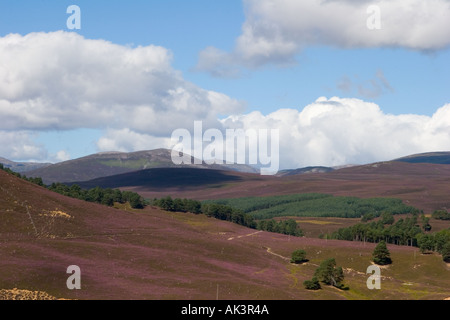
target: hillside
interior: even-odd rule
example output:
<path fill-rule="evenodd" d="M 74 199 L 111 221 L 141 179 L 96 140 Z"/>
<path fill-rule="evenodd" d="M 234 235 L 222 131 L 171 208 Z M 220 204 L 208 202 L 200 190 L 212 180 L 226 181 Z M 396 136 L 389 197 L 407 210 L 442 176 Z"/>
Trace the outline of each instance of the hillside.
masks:
<path fill-rule="evenodd" d="M 312 167 L 307 167 L 295 169 L 282 170 L 278 172 L 278 176 L 294 175 L 303 174 L 324 173 L 333 171 L 334 169 L 330 167 L 316 166 L 310 166 Z"/>
<path fill-rule="evenodd" d="M 405 162 L 412 163 L 422 163 L 443 164 L 450 164 L 450 152 L 428 152 L 430 153 L 426 153 L 411 155 L 404 157 L 393 160 L 395 161 Z"/>
<path fill-rule="evenodd" d="M 250 180 L 250 177 L 259 177 L 259 175 L 254 175 L 230 172 L 221 170 L 204 169 L 194 168 L 157 168 L 135 171 L 112 176 L 99 178 L 87 181 L 76 181 L 72 183 L 87 189 L 96 187 L 109 188 L 136 187 L 140 189 L 151 190 L 192 189 L 196 189 L 208 187 L 213 188 L 219 188 L 231 182 L 243 181 L 244 177 Z"/>
<path fill-rule="evenodd" d="M 178 166 L 173 163 L 171 157 L 171 150 L 163 149 L 156 149 L 156 150 L 132 152 L 133 153 L 115 152 L 105 152 L 91 155 L 77 159 L 62 162 L 28 172 L 27 175 L 31 177 L 41 177 L 46 184 L 50 184 L 54 182 L 64 182 L 85 181 L 103 177 L 126 173 L 138 170 L 153 168 L 183 167 L 204 168 L 217 169 L 235 171 L 243 171 L 256 172 L 256 170 L 246 165 L 208 165 L 204 163 L 200 165 L 182 165 Z"/>
<path fill-rule="evenodd" d="M 13 161 L 0 157 L 0 164 L 3 164 L 5 168 L 8 168 L 16 172 L 21 173 L 25 173 L 29 171 L 38 169 L 46 167 L 51 165 L 51 163 L 46 163 L 26 162 L 17 162 Z"/>
<path fill-rule="evenodd" d="M 29 297 L 83 299 L 189 299 L 236 299 L 443 299 L 449 296 L 450 270 L 437 255 L 419 255 L 417 248 L 389 246 L 395 264 L 382 271 L 383 290 L 372 291 L 366 288 L 366 271 L 374 245 L 351 242 L 289 237 L 283 235 L 257 231 L 203 216 L 184 213 L 168 213 L 149 207 L 143 210 L 124 211 L 64 197 L 0 171 L 0 291 L 0 298 L 10 298 L 27 293 Z M 327 287 L 318 292 L 306 291 L 302 285 L 303 280 L 310 279 L 319 262 L 333 256 L 344 269 L 348 291 L 342 291 Z M 78 265 L 81 270 L 81 290 L 68 290 L 66 286 L 67 275 L 66 270 L 69 265 Z M 290 252 L 299 248 L 306 249 L 310 261 L 302 266 L 289 264 Z"/>
<path fill-rule="evenodd" d="M 324 193 L 339 196 L 349 196 L 363 198 L 376 197 L 399 198 L 407 204 L 429 213 L 439 209 L 450 209 L 450 200 L 448 196 L 450 189 L 450 166 L 439 164 L 418 164 L 392 161 L 361 166 L 355 166 L 341 169 L 326 173 L 280 176 L 262 176 L 255 174 L 222 171 L 220 182 L 208 184 L 203 182 L 208 180 L 210 175 L 217 176 L 217 172 L 210 170 L 204 170 L 198 175 L 186 175 L 184 180 L 178 169 L 166 169 L 158 174 L 158 180 L 144 182 L 146 174 L 140 175 L 139 171 L 125 177 L 121 176 L 110 177 L 96 181 L 85 182 L 84 186 L 94 186 L 98 184 L 105 187 L 116 187 L 137 192 L 148 198 L 161 197 L 169 195 L 180 198 L 189 198 L 201 200 L 213 199 L 284 195 L 303 193 Z"/>

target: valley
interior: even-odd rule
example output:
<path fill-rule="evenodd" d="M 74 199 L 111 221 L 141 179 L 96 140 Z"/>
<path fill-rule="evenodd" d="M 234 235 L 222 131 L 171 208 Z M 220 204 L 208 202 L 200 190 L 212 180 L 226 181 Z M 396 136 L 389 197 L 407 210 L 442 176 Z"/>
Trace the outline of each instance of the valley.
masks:
<path fill-rule="evenodd" d="M 319 235 L 358 223 L 360 218 L 292 217 L 304 233 L 304 238 L 251 229 L 229 222 L 191 213 L 167 212 L 152 206 L 141 209 L 132 209 L 126 206 L 110 207 L 66 197 L 13 176 L 0 170 L 0 276 L 0 298 L 10 299 L 24 292 L 32 297 L 49 297 L 69 299 L 210 299 L 246 299 L 287 300 L 310 299 L 444 299 L 449 297 L 450 268 L 438 253 L 422 254 L 417 247 L 387 244 L 394 264 L 382 268 L 382 290 L 368 290 L 366 269 L 370 265 L 375 243 L 320 239 Z M 130 179 L 100 178 L 123 190 L 134 190 L 150 198 L 169 195 L 200 199 L 218 199 L 227 197 L 293 194 L 297 192 L 322 192 L 337 195 L 396 197 L 428 213 L 436 208 L 449 207 L 444 190 L 449 190 L 447 168 L 443 165 L 426 165 L 419 171 L 420 164 L 388 163 L 342 169 L 327 173 L 281 177 L 264 177 L 252 174 L 202 169 L 155 169 L 158 178 L 146 184 L 133 184 L 133 178 L 141 172 L 127 174 Z M 332 257 L 344 269 L 345 283 L 350 289 L 345 291 L 326 286 L 318 291 L 305 290 L 303 282 L 311 278 L 321 261 Z M 66 267 L 77 264 L 81 270 L 81 290 L 68 290 Z M 291 253 L 298 249 L 305 250 L 309 261 L 299 266 L 289 262 Z M 450 228 L 449 222 L 431 219 L 433 231 Z M 405 181 L 415 182 L 416 187 L 404 188 Z M 413 195 L 431 195 L 427 200 Z"/>

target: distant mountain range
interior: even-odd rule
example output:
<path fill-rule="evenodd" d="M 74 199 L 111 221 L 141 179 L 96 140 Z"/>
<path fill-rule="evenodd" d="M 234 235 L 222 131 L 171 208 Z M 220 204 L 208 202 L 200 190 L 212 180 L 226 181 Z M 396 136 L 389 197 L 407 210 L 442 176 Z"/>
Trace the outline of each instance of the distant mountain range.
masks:
<path fill-rule="evenodd" d="M 433 152 L 429 153 L 424 153 L 412 155 L 400 158 L 393 160 L 394 161 L 406 162 L 411 163 L 421 163 L 442 164 L 450 164 L 450 152 Z"/>
<path fill-rule="evenodd" d="M 52 165 L 51 163 L 45 163 L 25 162 L 16 162 L 0 157 L 0 163 L 4 165 L 4 167 L 8 168 L 16 172 L 21 173 L 27 172 L 33 170 L 46 167 Z"/>
<path fill-rule="evenodd" d="M 296 175 L 301 174 L 322 173 L 330 172 L 336 169 L 332 167 L 316 166 L 310 166 L 308 167 L 300 168 L 283 170 L 279 171 L 277 175 L 279 176 Z"/>
<path fill-rule="evenodd" d="M 225 165 L 214 164 L 210 165 L 205 163 L 199 164 L 176 165 L 172 162 L 171 155 L 171 150 L 165 149 L 154 149 L 156 150 L 132 152 L 131 153 L 119 152 L 107 152 L 99 153 L 76 159 L 62 162 L 36 169 L 27 172 L 27 176 L 32 177 L 41 177 L 46 184 L 50 184 L 54 182 L 59 182 L 68 183 L 78 181 L 84 181 L 142 170 L 154 168 L 190 168 L 211 169 L 242 172 L 256 173 L 258 170 L 250 166 L 237 164 Z M 191 163 L 194 163 L 194 158 L 191 156 Z"/>
<path fill-rule="evenodd" d="M 76 182 L 85 182 L 138 171 L 143 170 L 161 168 L 188 168 L 209 169 L 249 173 L 259 173 L 258 169 L 248 165 L 241 165 L 237 164 L 227 165 L 221 165 L 217 164 L 209 165 L 205 163 L 194 165 L 174 165 L 171 159 L 171 150 L 165 149 L 155 149 L 157 150 L 141 151 L 128 153 L 122 152 L 103 152 L 76 159 L 53 164 L 47 163 L 39 163 L 17 162 L 11 161 L 4 158 L 0 158 L 0 163 L 14 171 L 24 174 L 30 177 L 41 177 L 46 185 L 55 182 L 71 183 Z M 412 155 L 392 160 L 396 162 L 442 164 L 450 164 L 450 152 L 432 152 Z M 276 176 L 291 176 L 308 174 L 327 173 L 345 168 L 352 167 L 352 165 L 346 165 L 338 167 L 312 166 L 302 168 L 282 170 Z M 193 163 L 195 158 L 191 157 L 191 163 Z"/>

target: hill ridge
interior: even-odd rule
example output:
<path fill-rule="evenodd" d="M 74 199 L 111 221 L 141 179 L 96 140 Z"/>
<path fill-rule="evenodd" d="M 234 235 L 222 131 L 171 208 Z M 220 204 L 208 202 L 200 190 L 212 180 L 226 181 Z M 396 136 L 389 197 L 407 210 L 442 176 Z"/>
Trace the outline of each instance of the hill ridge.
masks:
<path fill-rule="evenodd" d="M 171 156 L 171 150 L 159 148 L 160 149 L 131 152 L 102 152 L 75 159 L 62 162 L 51 165 L 44 168 L 34 170 L 27 172 L 27 176 L 36 177 L 41 177 L 46 184 L 50 184 L 54 182 L 71 183 L 77 181 L 86 181 L 98 178 L 104 177 L 152 168 L 184 167 L 217 169 L 231 171 L 256 172 L 256 169 L 246 165 L 223 165 L 215 164 L 209 165 L 204 162 L 200 164 L 175 165 L 172 161 Z M 191 162 L 194 163 L 193 156 Z"/>

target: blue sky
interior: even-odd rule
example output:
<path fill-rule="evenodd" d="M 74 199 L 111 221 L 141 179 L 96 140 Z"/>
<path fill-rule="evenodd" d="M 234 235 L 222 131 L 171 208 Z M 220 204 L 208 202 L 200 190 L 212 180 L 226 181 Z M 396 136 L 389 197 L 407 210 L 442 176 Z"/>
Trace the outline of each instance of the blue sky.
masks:
<path fill-rule="evenodd" d="M 361 30 L 357 36 L 351 31 L 362 26 L 337 20 L 320 22 L 328 9 L 317 1 L 310 1 L 311 5 L 302 7 L 291 0 L 280 0 L 280 6 L 298 8 L 297 17 L 300 22 L 290 21 L 289 13 L 280 9 L 269 11 L 263 6 L 270 6 L 272 1 L 236 0 L 218 1 L 202 0 L 180 1 L 17 1 L 5 0 L 0 3 L 0 38 L 14 32 L 23 36 L 35 32 L 49 34 L 58 30 L 79 34 L 84 39 L 105 40 L 121 47 L 134 48 L 154 45 L 167 49 L 168 73 L 178 72 L 184 85 L 224 94 L 234 107 L 212 106 L 213 113 L 203 112 L 199 120 L 222 119 L 232 115 L 240 115 L 239 124 L 247 123 L 252 111 L 258 111 L 265 116 L 283 109 L 295 109 L 298 113 L 321 97 L 359 100 L 379 106 L 385 121 L 391 115 L 398 116 L 409 114 L 431 118 L 437 110 L 450 103 L 450 35 L 438 31 L 449 26 L 435 17 L 431 31 L 426 29 L 430 23 L 426 18 L 427 14 L 399 12 L 397 18 L 383 1 L 362 1 L 366 6 L 355 5 L 349 0 L 345 0 L 332 10 L 360 10 L 365 9 L 370 2 L 381 5 L 382 30 Z M 27 146 L 24 150 L 4 147 L 0 155 L 15 160 L 55 161 L 79 157 L 114 147 L 126 151 L 152 147 L 151 143 L 135 143 L 148 138 L 158 148 L 167 134 L 160 130 L 148 131 L 126 124 L 114 128 L 106 124 L 73 125 L 47 125 L 34 123 L 0 128 L 6 136 L 16 138 L 15 131 L 22 134 L 16 141 Z M 438 128 L 417 137 L 418 142 L 407 149 L 391 147 L 390 151 L 376 156 L 372 146 L 360 149 L 354 146 L 333 158 L 320 158 L 326 145 L 316 146 L 308 151 L 314 155 L 303 161 L 285 160 L 284 167 L 320 164 L 336 165 L 340 162 L 358 162 L 382 160 L 403 153 L 425 151 L 429 148 L 450 150 L 448 136 L 439 136 L 439 144 L 431 146 L 425 138 Z M 81 29 L 72 31 L 66 28 L 67 6 L 77 4 L 81 10 Z M 441 0 L 439 6 L 428 8 L 432 14 L 443 15 L 447 22 L 450 10 L 448 1 Z M 384 12 L 393 20 L 392 25 L 401 25 L 403 29 L 390 31 L 383 23 Z M 261 38 L 272 46 L 265 52 L 257 52 L 258 42 Z M 121 136 L 120 131 L 129 134 L 133 142 L 114 141 L 114 137 Z M 300 23 L 317 13 L 320 26 L 310 22 Z M 0 94 L 0 99 L 9 99 L 11 104 L 17 100 L 31 101 L 24 97 L 6 98 Z M 418 0 L 395 0 L 407 7 Z M 213 72 L 216 66 L 231 73 L 221 75 Z M 279 40 L 289 49 L 280 52 L 276 47 Z M 201 54 L 214 47 L 214 54 L 204 58 Z M 387 33 L 378 38 L 369 39 L 378 31 Z M 315 36 L 309 37 L 311 30 L 319 30 Z M 309 143 L 305 138 L 292 143 Z M 439 123 L 439 131 L 448 128 Z M 341 35 L 334 32 L 338 28 L 342 28 Z M 362 12 L 361 17 L 367 17 L 368 13 Z M 414 121 L 399 126 L 410 126 Z M 240 43 L 246 38 L 245 47 Z"/>

